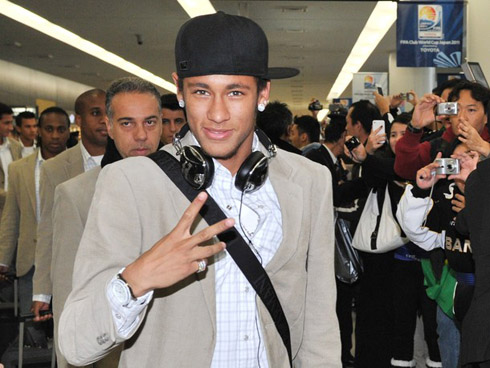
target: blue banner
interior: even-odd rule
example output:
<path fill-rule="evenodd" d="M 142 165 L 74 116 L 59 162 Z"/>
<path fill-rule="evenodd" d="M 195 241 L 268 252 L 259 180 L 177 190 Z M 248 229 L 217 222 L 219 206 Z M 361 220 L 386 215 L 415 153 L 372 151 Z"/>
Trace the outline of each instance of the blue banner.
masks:
<path fill-rule="evenodd" d="M 459 67 L 463 59 L 463 45 L 464 3 L 457 1 L 442 1 L 429 3 L 425 2 L 411 3 L 398 2 L 397 31 L 397 67 Z"/>

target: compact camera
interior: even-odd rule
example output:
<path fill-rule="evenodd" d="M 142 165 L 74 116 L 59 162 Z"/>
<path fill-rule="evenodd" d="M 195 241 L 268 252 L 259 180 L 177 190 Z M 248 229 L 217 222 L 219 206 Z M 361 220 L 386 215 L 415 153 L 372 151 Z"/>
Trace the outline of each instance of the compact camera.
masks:
<path fill-rule="evenodd" d="M 356 148 L 356 147 L 360 145 L 360 142 L 358 138 L 354 136 L 349 139 L 350 140 L 345 141 L 345 144 L 349 151 L 351 151 Z"/>
<path fill-rule="evenodd" d="M 439 164 L 439 166 L 436 170 L 436 174 L 441 174 L 448 175 L 459 174 L 460 172 L 460 163 L 458 159 L 450 158 L 439 158 L 441 159 L 436 159 L 435 162 Z"/>
<path fill-rule="evenodd" d="M 457 115 L 458 113 L 458 107 L 457 102 L 447 102 L 445 103 L 441 103 L 437 105 L 437 110 L 436 115 Z"/>

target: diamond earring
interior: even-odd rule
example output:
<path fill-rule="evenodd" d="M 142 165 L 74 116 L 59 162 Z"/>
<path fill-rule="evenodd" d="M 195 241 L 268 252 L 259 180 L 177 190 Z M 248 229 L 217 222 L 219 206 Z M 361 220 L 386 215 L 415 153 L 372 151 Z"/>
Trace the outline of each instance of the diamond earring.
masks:
<path fill-rule="evenodd" d="M 179 100 L 178 103 L 181 108 L 184 108 L 185 106 L 185 101 L 183 100 Z"/>

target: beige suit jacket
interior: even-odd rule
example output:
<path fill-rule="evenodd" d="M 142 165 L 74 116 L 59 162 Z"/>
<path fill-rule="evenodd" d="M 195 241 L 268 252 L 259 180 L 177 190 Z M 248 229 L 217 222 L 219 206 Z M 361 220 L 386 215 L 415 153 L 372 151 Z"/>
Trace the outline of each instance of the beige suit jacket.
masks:
<path fill-rule="evenodd" d="M 61 349 L 65 357 L 74 364 L 86 364 L 104 355 L 116 345 L 128 339 L 121 357 L 120 367 L 210 367 L 214 350 L 216 327 L 215 269 L 211 263 L 205 273 L 194 274 L 169 288 L 155 290 L 152 301 L 139 317 L 138 323 L 127 337 L 118 336 L 106 292 L 107 285 L 120 269 L 132 262 L 174 227 L 190 202 L 150 158 L 140 157 L 126 159 L 108 166 L 100 173 L 86 226 L 77 255 L 73 277 L 73 289 L 66 303 L 61 317 L 59 330 Z M 278 250 L 266 268 L 280 300 L 290 327 L 293 359 L 295 367 L 341 367 L 339 329 L 335 310 L 336 294 L 334 267 L 334 241 L 331 178 L 328 169 L 300 156 L 280 150 L 270 164 L 269 177 L 279 200 L 283 221 L 283 240 Z M 287 352 L 270 316 L 262 302 L 257 300 L 259 316 L 270 367 L 288 367 Z M 197 219 L 195 232 L 207 226 L 202 219 Z"/>
<path fill-rule="evenodd" d="M 7 194 L 4 189 L 5 183 L 5 171 L 0 160 L 0 216 L 5 203 Z M 19 142 L 13 139 L 8 138 L 10 145 L 10 150 L 12 157 L 12 161 L 18 160 L 22 158 L 22 147 Z"/>
<path fill-rule="evenodd" d="M 50 277 L 52 254 L 52 240 L 53 234 L 52 211 L 53 206 L 55 189 L 57 185 L 70 179 L 84 172 L 83 160 L 80 143 L 44 163 L 41 170 L 40 183 L 41 216 L 37 231 L 37 236 L 38 242 L 35 257 L 35 271 L 33 281 L 33 294 L 39 294 L 52 295 L 52 290 L 51 277 Z"/>
<path fill-rule="evenodd" d="M 0 224 L 0 263 L 10 265 L 13 259 L 16 248 L 16 272 L 19 277 L 25 275 L 31 269 L 34 264 L 34 260 L 36 244 L 36 231 L 37 227 L 36 210 L 35 177 L 35 168 L 38 149 L 34 153 L 23 159 L 13 162 L 9 166 L 9 186 Z"/>
<path fill-rule="evenodd" d="M 51 275 L 53 287 L 53 296 L 52 305 L 53 309 L 55 341 L 58 342 L 57 329 L 61 312 L 72 287 L 72 277 L 75 258 L 86 221 L 89 209 L 95 189 L 96 181 L 101 169 L 97 167 L 56 186 L 53 209 L 53 233 Z M 117 367 L 119 359 L 120 349 L 96 363 L 97 368 Z M 73 367 L 65 360 L 56 344 L 58 368 Z"/>

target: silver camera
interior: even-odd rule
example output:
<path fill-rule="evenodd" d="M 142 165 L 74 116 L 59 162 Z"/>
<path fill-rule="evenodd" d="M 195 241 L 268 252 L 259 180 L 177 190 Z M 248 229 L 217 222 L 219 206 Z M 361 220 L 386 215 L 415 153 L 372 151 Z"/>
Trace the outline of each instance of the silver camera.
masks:
<path fill-rule="evenodd" d="M 441 103 L 437 105 L 437 110 L 436 115 L 457 115 L 458 113 L 458 106 L 457 102 L 447 102 L 445 103 Z"/>
<path fill-rule="evenodd" d="M 458 159 L 450 158 L 439 158 L 441 159 L 437 159 L 434 161 L 440 165 L 436 169 L 436 174 L 441 174 L 448 175 L 459 174 L 460 172 L 460 163 Z"/>

